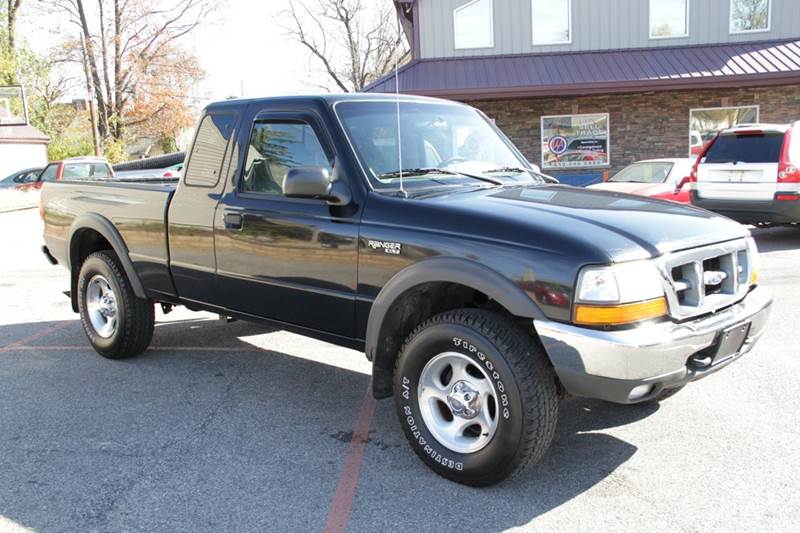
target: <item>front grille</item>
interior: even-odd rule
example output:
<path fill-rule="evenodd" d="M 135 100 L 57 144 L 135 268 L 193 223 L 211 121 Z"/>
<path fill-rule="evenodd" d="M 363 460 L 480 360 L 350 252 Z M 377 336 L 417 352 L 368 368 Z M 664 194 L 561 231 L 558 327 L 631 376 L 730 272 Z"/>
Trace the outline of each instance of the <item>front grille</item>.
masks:
<path fill-rule="evenodd" d="M 715 311 L 739 301 L 747 292 L 751 266 L 748 258 L 746 241 L 744 239 L 707 247 L 695 249 L 668 255 L 662 259 L 663 272 L 668 283 L 667 297 L 671 316 L 680 319 L 688 318 Z"/>

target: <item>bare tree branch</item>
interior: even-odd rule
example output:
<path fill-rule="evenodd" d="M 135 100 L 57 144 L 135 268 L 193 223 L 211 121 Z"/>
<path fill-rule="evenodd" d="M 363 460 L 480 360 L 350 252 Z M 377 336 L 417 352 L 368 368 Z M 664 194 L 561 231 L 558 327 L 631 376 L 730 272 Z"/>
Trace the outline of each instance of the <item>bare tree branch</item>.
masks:
<path fill-rule="evenodd" d="M 287 34 L 308 50 L 312 57 L 316 59 L 331 82 L 337 89 L 346 92 L 359 91 L 374 80 L 387 73 L 394 64 L 406 60 L 408 56 L 408 48 L 403 31 L 396 22 L 394 10 L 384 7 L 378 9 L 365 7 L 361 0 L 319 0 L 310 4 L 305 0 L 294 0 L 282 15 Z M 333 36 L 333 46 L 328 40 L 328 35 Z"/>

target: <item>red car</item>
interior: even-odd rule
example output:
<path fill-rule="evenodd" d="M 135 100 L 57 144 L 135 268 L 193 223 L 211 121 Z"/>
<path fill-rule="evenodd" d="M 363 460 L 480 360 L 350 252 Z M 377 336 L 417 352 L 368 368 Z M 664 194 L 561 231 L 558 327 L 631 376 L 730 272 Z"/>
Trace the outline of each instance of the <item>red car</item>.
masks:
<path fill-rule="evenodd" d="M 15 189 L 26 190 L 33 188 L 40 189 L 45 181 L 59 181 L 63 179 L 76 180 L 85 179 L 108 178 L 114 177 L 114 172 L 107 160 L 100 158 L 81 157 L 67 159 L 50 163 L 41 173 L 36 181 L 26 183 L 17 185 Z"/>
<path fill-rule="evenodd" d="M 690 203 L 690 192 L 689 187 L 680 187 L 682 180 L 690 174 L 695 159 L 682 158 L 678 159 L 657 159 L 640 161 L 628 166 L 610 178 L 608 181 L 590 186 L 590 188 L 620 192 L 669 200 L 686 204 Z"/>

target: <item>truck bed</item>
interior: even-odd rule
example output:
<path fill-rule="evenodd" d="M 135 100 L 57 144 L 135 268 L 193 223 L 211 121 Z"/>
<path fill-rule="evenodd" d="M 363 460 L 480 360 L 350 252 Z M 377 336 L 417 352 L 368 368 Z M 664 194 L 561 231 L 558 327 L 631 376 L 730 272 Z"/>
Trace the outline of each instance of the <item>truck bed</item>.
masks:
<path fill-rule="evenodd" d="M 169 254 L 167 241 L 166 218 L 167 208 L 177 185 L 177 180 L 158 178 L 113 178 L 109 179 L 49 182 L 44 185 L 40 199 L 44 226 L 44 238 L 49 251 L 61 264 L 70 265 L 68 244 L 76 227 L 80 226 L 82 231 L 87 231 L 87 221 L 93 219 L 95 224 L 102 224 L 103 219 L 110 221 L 117 230 L 143 285 L 150 295 L 174 295 L 174 289 L 169 275 L 168 262 Z"/>

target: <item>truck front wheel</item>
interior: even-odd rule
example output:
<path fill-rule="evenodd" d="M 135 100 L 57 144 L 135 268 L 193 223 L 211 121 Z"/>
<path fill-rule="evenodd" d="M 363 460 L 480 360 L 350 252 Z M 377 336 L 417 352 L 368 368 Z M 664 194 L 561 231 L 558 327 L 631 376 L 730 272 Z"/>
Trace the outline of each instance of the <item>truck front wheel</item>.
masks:
<path fill-rule="evenodd" d="M 130 283 L 116 255 L 110 251 L 100 251 L 89 256 L 81 266 L 78 282 L 78 302 L 81 321 L 85 332 L 94 349 L 105 358 L 120 359 L 135 356 L 147 349 L 152 337 L 154 328 L 154 307 L 151 301 L 138 298 L 134 293 Z"/>
<path fill-rule="evenodd" d="M 555 375 L 540 345 L 511 319 L 490 311 L 463 309 L 440 314 L 419 325 L 407 338 L 397 362 L 394 379 L 394 392 L 398 414 L 405 433 L 414 451 L 435 472 L 456 482 L 476 486 L 495 484 L 539 460 L 548 448 L 554 436 L 558 412 L 558 399 Z"/>

